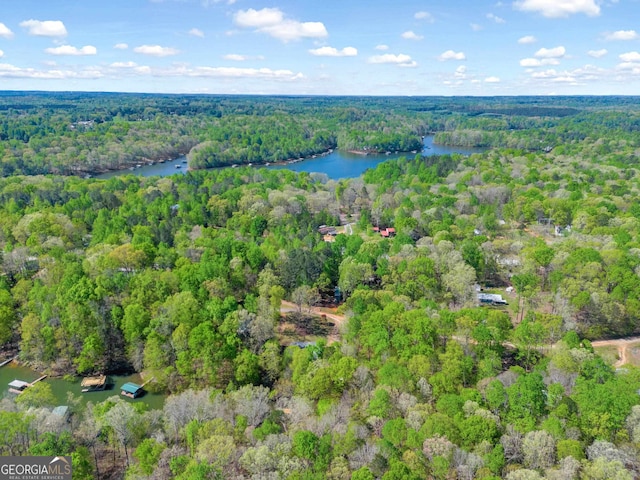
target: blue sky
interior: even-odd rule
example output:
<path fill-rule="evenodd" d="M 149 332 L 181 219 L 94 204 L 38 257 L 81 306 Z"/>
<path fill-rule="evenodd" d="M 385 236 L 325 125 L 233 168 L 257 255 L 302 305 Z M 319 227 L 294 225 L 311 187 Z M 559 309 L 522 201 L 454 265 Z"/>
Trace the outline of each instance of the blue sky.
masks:
<path fill-rule="evenodd" d="M 508 1 L 402 0 L 187 0 L 110 0 L 105 2 L 80 0 L 0 0 L 0 90 L 63 90 L 192 93 L 378 95 L 455 95 L 640 94 L 640 0 L 512 0 Z"/>

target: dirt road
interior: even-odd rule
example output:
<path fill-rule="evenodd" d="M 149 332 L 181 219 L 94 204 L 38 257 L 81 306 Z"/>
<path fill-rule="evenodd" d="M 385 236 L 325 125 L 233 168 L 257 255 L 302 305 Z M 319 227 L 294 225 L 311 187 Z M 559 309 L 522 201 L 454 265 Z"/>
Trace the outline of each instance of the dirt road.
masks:
<path fill-rule="evenodd" d="M 632 347 L 640 343 L 640 337 L 628 337 L 630 338 L 607 340 L 599 340 L 591 342 L 592 347 L 615 346 L 618 350 L 618 361 L 614 365 L 615 369 L 623 365 L 628 362 L 628 347 Z"/>
<path fill-rule="evenodd" d="M 347 320 L 345 316 L 337 314 L 335 308 L 316 307 L 312 307 L 310 312 L 316 315 L 324 315 L 333 322 L 334 325 L 330 333 L 327 338 L 327 343 L 330 344 L 340 341 L 341 329 L 344 324 Z M 281 303 L 280 313 L 285 313 L 298 311 L 298 306 L 291 302 L 283 300 Z"/>

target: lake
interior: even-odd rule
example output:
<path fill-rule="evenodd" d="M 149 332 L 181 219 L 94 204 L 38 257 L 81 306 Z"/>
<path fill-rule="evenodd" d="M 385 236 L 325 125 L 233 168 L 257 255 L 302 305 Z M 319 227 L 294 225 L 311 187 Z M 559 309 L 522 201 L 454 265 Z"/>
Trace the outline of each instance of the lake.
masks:
<path fill-rule="evenodd" d="M 139 384 L 144 383 L 139 374 L 130 375 L 108 375 L 112 387 L 103 391 L 81 393 L 80 380 L 70 381 L 60 378 L 48 377 L 40 381 L 50 384 L 54 395 L 59 405 L 67 405 L 67 393 L 71 392 L 85 403 L 89 401 L 95 403 L 103 401 L 110 397 L 115 395 L 130 402 L 139 402 L 147 404 L 151 409 L 162 409 L 166 395 L 147 392 L 139 398 L 131 399 L 120 395 L 120 386 L 128 381 Z M 42 375 L 27 367 L 11 363 L 0 368 L 0 397 L 13 396 L 8 390 L 8 383 L 16 379 L 31 382 L 38 378 Z"/>
<path fill-rule="evenodd" d="M 273 165 L 265 168 L 282 169 L 287 169 L 298 172 L 311 172 L 324 173 L 331 179 L 337 180 L 343 178 L 354 178 L 363 174 L 365 170 L 376 167 L 381 162 L 402 157 L 413 158 L 414 153 L 393 153 L 389 155 L 379 154 L 360 155 L 334 149 L 332 153 L 304 160 L 297 163 L 285 165 Z M 165 176 L 179 174 L 185 174 L 187 170 L 186 157 L 182 156 L 174 160 L 142 166 L 131 170 L 114 171 L 95 176 L 100 179 L 106 179 L 121 175 L 130 174 L 147 177 L 154 176 Z M 487 148 L 472 148 L 438 145 L 433 143 L 434 136 L 425 136 L 423 143 L 423 149 L 420 153 L 424 156 L 451 154 L 456 153 L 466 155 L 484 152 Z M 262 164 L 256 167 L 264 167 Z"/>

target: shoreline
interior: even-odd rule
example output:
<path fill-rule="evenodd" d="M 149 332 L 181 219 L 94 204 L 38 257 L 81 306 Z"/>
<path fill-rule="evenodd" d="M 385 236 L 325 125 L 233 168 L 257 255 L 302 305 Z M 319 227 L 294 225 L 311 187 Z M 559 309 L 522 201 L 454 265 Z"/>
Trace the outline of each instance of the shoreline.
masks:
<path fill-rule="evenodd" d="M 109 168 L 105 168 L 90 170 L 81 170 L 79 169 L 75 172 L 68 176 L 76 176 L 85 178 L 89 178 L 98 175 L 115 172 L 124 172 L 127 170 L 133 171 L 144 166 L 150 166 L 161 163 L 169 163 L 174 162 L 182 157 L 186 158 L 187 154 L 180 154 L 177 156 L 179 157 L 155 160 L 148 158 L 143 158 L 133 163 L 128 164 L 122 168 L 111 169 Z M 188 169 L 188 162 L 187 167 Z"/>

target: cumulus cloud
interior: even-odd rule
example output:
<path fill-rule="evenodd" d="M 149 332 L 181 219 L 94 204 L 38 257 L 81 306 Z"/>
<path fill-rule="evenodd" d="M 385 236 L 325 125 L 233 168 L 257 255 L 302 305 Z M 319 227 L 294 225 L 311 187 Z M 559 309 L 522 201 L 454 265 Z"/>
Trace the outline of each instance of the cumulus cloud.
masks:
<path fill-rule="evenodd" d="M 465 65 L 461 65 L 456 68 L 454 75 L 455 78 L 462 78 L 460 79 L 466 78 L 466 72 L 467 68 Z"/>
<path fill-rule="evenodd" d="M 430 13 L 426 11 L 419 11 L 414 14 L 414 18 L 418 20 L 422 20 L 426 21 L 432 24 L 435 20 L 434 16 Z"/>
<path fill-rule="evenodd" d="M 410 40 L 420 40 L 424 38 L 423 36 L 417 34 L 412 31 L 407 31 L 401 34 L 402 38 Z"/>
<path fill-rule="evenodd" d="M 566 50 L 564 46 L 560 46 L 549 49 L 543 48 L 539 49 L 534 55 L 535 57 L 540 58 L 561 58 L 565 56 Z"/>
<path fill-rule="evenodd" d="M 527 58 L 520 60 L 520 66 L 527 67 L 536 67 L 554 65 L 559 65 L 560 61 L 556 58 L 541 58 L 543 59 L 535 58 Z"/>
<path fill-rule="evenodd" d="M 27 29 L 29 34 L 36 36 L 59 37 L 67 36 L 67 31 L 62 21 L 51 21 L 53 20 L 42 21 L 31 19 L 20 23 L 20 26 Z"/>
<path fill-rule="evenodd" d="M 238 11 L 234 16 L 234 23 L 240 27 L 247 28 L 253 28 L 258 31 L 279 39 L 285 42 L 305 38 L 323 38 L 329 35 L 322 22 L 298 22 L 300 21 L 285 18 L 284 14 L 279 8 L 264 8 L 260 10 L 251 9 Z"/>
<path fill-rule="evenodd" d="M 536 42 L 537 41 L 536 37 L 531 35 L 526 35 L 528 36 L 524 36 L 518 39 L 518 43 L 521 44 L 531 44 Z"/>
<path fill-rule="evenodd" d="M 486 16 L 486 18 L 495 22 L 495 23 L 502 24 L 506 23 L 506 21 L 502 18 L 492 13 L 488 13 Z"/>
<path fill-rule="evenodd" d="M 197 28 L 192 28 L 188 33 L 189 35 L 198 37 L 203 38 L 205 36 L 203 31 Z"/>
<path fill-rule="evenodd" d="M 113 48 L 117 49 L 124 50 L 128 49 L 128 44 L 124 43 L 119 43 L 115 45 L 114 46 Z"/>
<path fill-rule="evenodd" d="M 548 18 L 556 18 L 567 17 L 574 14 L 584 14 L 588 16 L 596 16 L 600 15 L 600 7 L 596 0 L 519 0 L 512 3 L 515 8 L 522 11 L 539 13 Z"/>
<path fill-rule="evenodd" d="M 452 50 L 448 50 L 444 52 L 437 58 L 441 61 L 454 60 L 456 60 L 461 61 L 466 59 L 466 55 L 462 52 L 456 52 Z"/>
<path fill-rule="evenodd" d="M 621 40 L 623 41 L 634 40 L 639 37 L 638 33 L 634 30 L 622 30 L 613 32 L 605 34 L 605 40 L 614 41 Z"/>
<path fill-rule="evenodd" d="M 56 79 L 60 80 L 73 79 L 95 79 L 104 77 L 104 73 L 97 67 L 90 67 L 79 70 L 65 70 L 59 69 L 39 70 L 32 68 L 23 68 L 8 64 L 0 64 L 0 77 L 11 78 L 19 78 L 42 79 L 52 80 Z"/>
<path fill-rule="evenodd" d="M 592 65 L 585 65 L 585 66 L 571 70 L 558 71 L 554 69 L 550 69 L 539 71 L 531 72 L 531 78 L 544 84 L 564 83 L 567 84 L 584 84 L 588 82 L 593 82 L 602 81 L 602 79 L 611 77 L 612 71 L 603 69 Z"/>
<path fill-rule="evenodd" d="M 261 55 L 252 56 L 250 55 L 242 55 L 235 53 L 230 53 L 222 57 L 226 60 L 230 60 L 236 62 L 245 62 L 248 60 L 264 60 L 264 57 Z"/>
<path fill-rule="evenodd" d="M 326 46 L 315 49 L 308 50 L 310 51 L 308 52 L 315 56 L 338 57 L 350 57 L 357 56 L 358 52 L 356 48 L 352 47 L 346 47 L 340 50 L 333 47 Z"/>
<path fill-rule="evenodd" d="M 417 62 L 413 61 L 410 55 L 402 54 L 383 54 L 370 57 L 368 62 L 372 64 L 394 64 L 401 67 L 413 67 L 417 66 Z"/>
<path fill-rule="evenodd" d="M 4 53 L 1 49 L 0 51 L 0 57 L 1 59 L 4 55 Z"/>
<path fill-rule="evenodd" d="M 226 60 L 237 61 L 245 61 L 249 60 L 249 57 L 245 55 L 235 54 L 227 54 L 222 57 Z"/>
<path fill-rule="evenodd" d="M 128 61 L 130 62 L 115 62 L 111 64 L 110 63 L 110 67 L 115 68 L 133 68 L 139 66 L 134 62 Z"/>
<path fill-rule="evenodd" d="M 96 55 L 97 51 L 96 47 L 89 45 L 79 48 L 69 45 L 60 45 L 62 46 L 49 48 L 45 49 L 45 52 L 52 55 L 82 56 L 91 55 Z"/>
<path fill-rule="evenodd" d="M 289 70 L 274 70 L 267 68 L 256 69 L 252 68 L 224 67 L 197 67 L 195 68 L 176 72 L 193 77 L 211 77 L 234 78 L 258 78 L 276 80 L 296 80 L 304 78 L 303 73 L 295 73 Z"/>
<path fill-rule="evenodd" d="M 14 34 L 13 33 L 5 24 L 0 22 L 0 37 L 4 38 L 9 39 L 13 38 Z"/>
<path fill-rule="evenodd" d="M 606 55 L 609 52 L 605 49 L 601 49 L 599 50 L 591 50 L 587 52 L 588 55 L 594 58 L 600 58 Z"/>
<path fill-rule="evenodd" d="M 482 30 L 484 28 L 480 25 L 475 23 L 471 23 L 470 26 L 473 31 L 477 32 Z"/>
<path fill-rule="evenodd" d="M 619 58 L 624 62 L 640 62 L 640 53 L 636 51 L 632 51 L 634 52 L 629 52 L 619 55 Z"/>
<path fill-rule="evenodd" d="M 134 48 L 134 52 L 147 55 L 160 57 L 171 56 L 180 53 L 177 49 L 170 47 L 165 47 L 158 45 L 143 45 Z"/>
<path fill-rule="evenodd" d="M 389 46 L 382 44 L 375 46 L 375 48 L 376 50 L 381 51 L 387 51 L 389 48 Z"/>
<path fill-rule="evenodd" d="M 487 83 L 498 83 L 501 81 L 499 77 L 494 76 L 490 76 L 490 77 L 485 78 L 484 82 Z"/>

